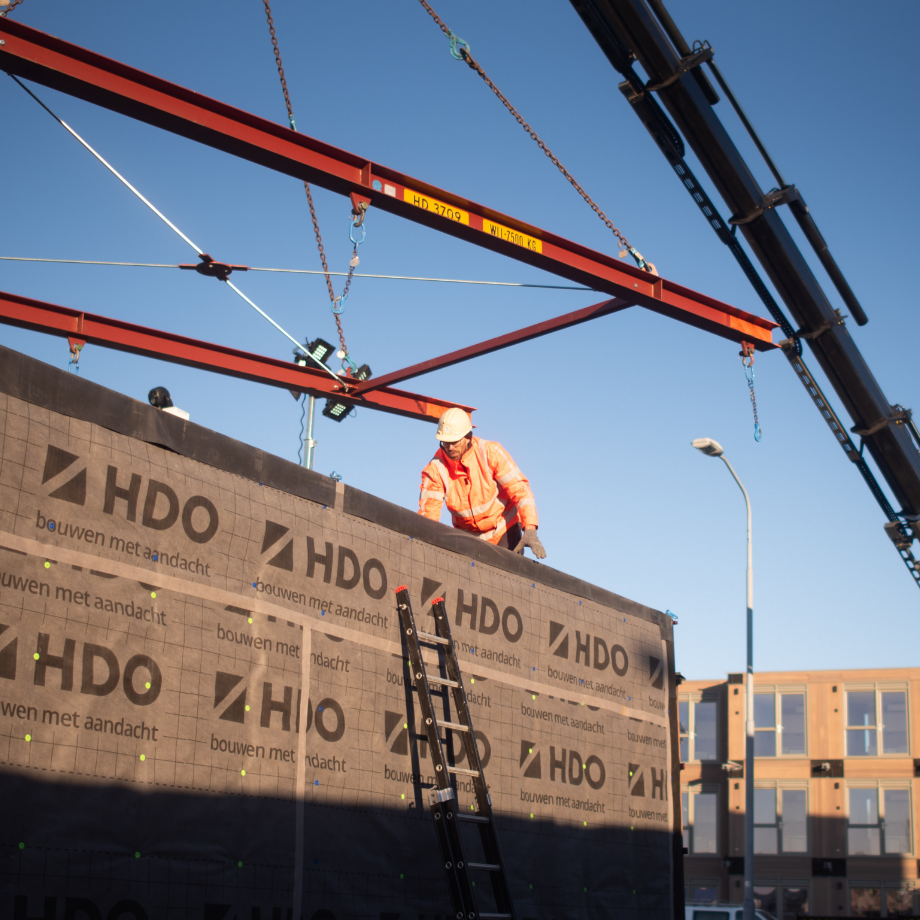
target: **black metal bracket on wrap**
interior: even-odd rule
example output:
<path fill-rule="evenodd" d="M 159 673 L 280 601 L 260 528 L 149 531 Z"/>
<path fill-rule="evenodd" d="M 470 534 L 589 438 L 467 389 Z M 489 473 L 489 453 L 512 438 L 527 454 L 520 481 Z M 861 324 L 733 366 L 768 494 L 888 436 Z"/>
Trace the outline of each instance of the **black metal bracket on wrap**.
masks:
<path fill-rule="evenodd" d="M 712 60 L 715 51 L 708 44 L 696 51 L 681 58 L 676 71 L 664 80 L 645 87 L 645 92 L 659 91 L 677 82 L 687 72 L 702 65 L 702 64 Z"/>

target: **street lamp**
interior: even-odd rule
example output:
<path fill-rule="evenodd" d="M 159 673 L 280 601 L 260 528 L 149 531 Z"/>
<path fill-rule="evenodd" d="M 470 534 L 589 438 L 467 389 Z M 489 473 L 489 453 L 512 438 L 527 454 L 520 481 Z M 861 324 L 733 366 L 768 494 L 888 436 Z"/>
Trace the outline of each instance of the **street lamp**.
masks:
<path fill-rule="evenodd" d="M 744 496 L 747 513 L 747 570 L 746 575 L 747 641 L 745 774 L 744 863 L 744 887 L 743 920 L 755 920 L 755 910 L 753 896 L 754 858 L 754 707 L 753 662 L 753 583 L 750 499 L 746 490 L 724 453 L 722 446 L 711 438 L 701 438 L 692 441 L 692 446 L 708 456 L 722 459 Z"/>

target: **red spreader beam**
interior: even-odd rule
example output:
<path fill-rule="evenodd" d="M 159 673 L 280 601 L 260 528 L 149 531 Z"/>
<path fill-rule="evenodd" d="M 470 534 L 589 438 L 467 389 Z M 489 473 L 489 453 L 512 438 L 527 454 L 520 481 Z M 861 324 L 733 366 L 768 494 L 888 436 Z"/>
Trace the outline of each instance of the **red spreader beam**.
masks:
<path fill-rule="evenodd" d="M 771 333 L 776 324 L 592 250 L 457 195 L 296 132 L 5 18 L 0 19 L 0 68 L 20 76 L 344 195 L 353 193 L 371 201 L 373 206 L 605 293 L 639 305 L 736 342 L 749 341 L 759 349 L 772 348 Z"/>
<path fill-rule="evenodd" d="M 567 328 L 624 310 L 633 304 L 614 298 L 498 337 L 392 372 L 358 385 L 357 392 L 363 394 L 380 388 L 447 367 Z"/>
<path fill-rule="evenodd" d="M 361 406 L 425 421 L 436 422 L 447 408 L 458 404 L 385 387 L 364 395 L 352 391 L 344 394 L 342 385 L 320 370 L 193 339 L 0 291 L 0 322 L 36 331 L 62 336 L 111 348 L 287 389 L 305 392 L 321 397 L 331 397 L 352 405 Z M 461 406 L 469 412 L 474 411 L 472 407 Z"/>

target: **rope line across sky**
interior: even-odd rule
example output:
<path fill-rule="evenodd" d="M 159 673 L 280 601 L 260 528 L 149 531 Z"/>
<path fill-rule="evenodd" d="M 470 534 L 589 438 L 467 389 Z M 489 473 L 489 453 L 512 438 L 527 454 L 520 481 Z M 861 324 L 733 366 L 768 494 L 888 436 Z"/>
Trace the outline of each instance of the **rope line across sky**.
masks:
<path fill-rule="evenodd" d="M 391 280 L 492 286 L 591 292 L 596 289 L 582 286 L 559 285 L 478 280 L 377 274 L 354 273 L 354 277 Z M 0 261 L 14 261 L 46 263 L 158 268 L 167 268 L 176 269 L 182 266 L 174 264 L 126 262 L 8 256 L 0 256 Z M 315 275 L 326 275 L 325 271 L 317 270 L 295 269 L 247 266 L 245 270 L 250 271 Z M 332 276 L 347 277 L 347 272 L 328 272 Z"/>

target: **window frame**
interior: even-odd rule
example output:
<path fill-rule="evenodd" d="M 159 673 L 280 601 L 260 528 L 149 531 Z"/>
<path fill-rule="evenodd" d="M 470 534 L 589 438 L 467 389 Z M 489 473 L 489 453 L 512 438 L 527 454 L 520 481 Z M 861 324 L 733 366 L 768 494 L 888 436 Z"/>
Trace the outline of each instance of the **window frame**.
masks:
<path fill-rule="evenodd" d="M 754 888 L 772 888 L 776 891 L 777 909 L 776 914 L 777 920 L 783 920 L 785 910 L 784 893 L 786 889 L 806 889 L 808 893 L 809 910 L 811 910 L 812 897 L 813 893 L 812 878 L 801 879 L 781 878 L 764 879 L 754 878 Z M 756 908 L 757 911 L 763 911 L 763 908 Z"/>
<path fill-rule="evenodd" d="M 758 729 L 755 724 L 755 739 L 758 732 L 765 734 L 772 731 L 775 737 L 775 747 L 776 753 L 772 755 L 754 755 L 758 759 L 770 760 L 785 759 L 803 759 L 808 758 L 809 739 L 808 722 L 808 700 L 807 685 L 771 686 L 755 687 L 755 697 L 759 695 L 765 696 L 774 695 L 774 728 L 764 728 Z M 805 751 L 801 753 L 782 753 L 783 730 L 782 719 L 782 699 L 783 695 L 800 695 L 804 697 L 804 721 Z"/>
<path fill-rule="evenodd" d="M 721 790 L 717 784 L 698 784 L 691 786 L 682 786 L 681 791 L 681 805 L 682 829 L 689 856 L 711 857 L 718 856 L 720 852 L 721 836 L 720 828 L 721 820 Z M 715 850 L 701 852 L 694 849 L 695 813 L 695 798 L 702 794 L 715 796 Z M 688 795 L 687 816 L 687 823 L 683 822 L 683 795 Z"/>
<path fill-rule="evenodd" d="M 851 889 L 863 888 L 878 889 L 880 894 L 880 917 L 889 917 L 888 911 L 887 896 L 889 892 L 898 891 L 911 891 L 913 895 L 913 901 L 912 916 L 916 916 L 920 911 L 920 888 L 918 888 L 917 880 L 911 879 L 906 880 L 853 878 L 848 880 L 847 887 L 847 904 L 846 911 L 850 911 L 852 903 Z"/>
<path fill-rule="evenodd" d="M 688 703 L 687 734 L 679 733 L 679 742 L 685 738 L 687 739 L 688 757 L 683 763 L 697 763 L 704 764 L 721 763 L 722 759 L 721 751 L 723 740 L 723 734 L 720 707 L 722 702 L 721 695 L 718 691 L 705 690 L 686 694 L 678 694 L 678 723 L 680 724 L 679 706 L 683 703 Z M 696 757 L 696 706 L 700 703 L 715 704 L 716 720 L 715 718 L 716 734 L 715 741 L 716 753 L 715 758 L 702 760 Z"/>
<path fill-rule="evenodd" d="M 888 858 L 911 857 L 915 854 L 914 839 L 913 792 L 911 779 L 902 780 L 851 781 L 847 783 L 846 807 L 847 831 L 846 853 L 860 858 Z M 908 806 L 907 813 L 909 824 L 909 841 L 911 850 L 901 853 L 888 852 L 886 846 L 885 791 L 903 791 L 908 793 Z M 878 821 L 877 825 L 863 824 L 852 824 L 850 820 L 850 790 L 867 789 L 876 791 L 876 797 Z M 877 828 L 879 832 L 879 854 L 850 854 L 849 847 L 849 831 L 851 827 L 862 828 Z"/>
<path fill-rule="evenodd" d="M 811 828 L 809 806 L 810 791 L 808 782 L 796 781 L 755 781 L 755 789 L 768 789 L 775 790 L 775 824 L 754 824 L 755 828 L 760 827 L 766 828 L 775 827 L 777 834 L 777 848 L 776 853 L 754 853 L 759 856 L 794 856 L 807 857 L 811 852 Z M 805 832 L 806 848 L 802 850 L 785 850 L 783 844 L 783 794 L 787 791 L 803 791 L 805 795 Z"/>
<path fill-rule="evenodd" d="M 873 757 L 898 758 L 910 758 L 912 748 L 910 728 L 910 686 L 905 682 L 894 683 L 872 682 L 871 683 L 844 684 L 844 704 L 845 714 L 843 730 L 844 734 L 844 756 L 851 759 Z M 907 746 L 906 752 L 889 752 L 885 751 L 884 734 L 885 727 L 882 711 L 882 693 L 900 692 L 904 694 L 905 702 L 905 727 Z M 875 726 L 849 725 L 849 696 L 850 692 L 872 692 L 874 696 Z M 850 731 L 866 731 L 875 730 L 876 754 L 848 754 L 848 739 Z"/>

